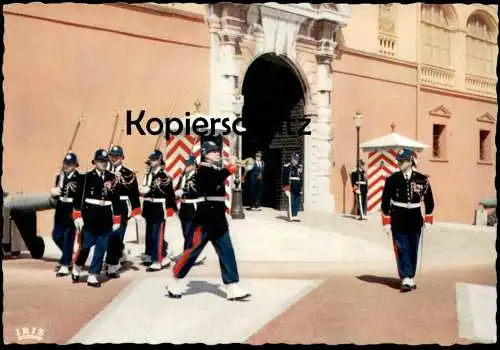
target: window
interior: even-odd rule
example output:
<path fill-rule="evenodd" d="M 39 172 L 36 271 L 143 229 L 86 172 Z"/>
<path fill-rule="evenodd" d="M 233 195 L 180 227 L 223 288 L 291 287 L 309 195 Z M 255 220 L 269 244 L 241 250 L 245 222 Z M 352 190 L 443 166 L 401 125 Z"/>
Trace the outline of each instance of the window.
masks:
<path fill-rule="evenodd" d="M 479 135 L 479 160 L 485 162 L 491 161 L 490 160 L 490 131 L 486 130 L 480 130 Z"/>
<path fill-rule="evenodd" d="M 488 25 L 481 13 L 474 13 L 469 18 L 467 22 L 466 53 L 466 69 L 469 74 L 491 77 L 496 76 L 496 70 L 497 52 L 498 48 L 496 42 L 496 35 L 491 25 Z"/>
<path fill-rule="evenodd" d="M 433 126 L 433 156 L 434 158 L 443 159 L 445 158 L 445 145 L 446 147 L 445 141 L 446 143 L 445 136 L 445 125 L 435 124 Z"/>
<path fill-rule="evenodd" d="M 445 5 L 427 4 L 423 4 L 421 10 L 421 26 L 422 48 L 422 59 L 425 63 L 446 68 L 449 68 L 451 64 L 451 40 L 452 31 L 451 26 L 453 17 L 450 9 Z"/>

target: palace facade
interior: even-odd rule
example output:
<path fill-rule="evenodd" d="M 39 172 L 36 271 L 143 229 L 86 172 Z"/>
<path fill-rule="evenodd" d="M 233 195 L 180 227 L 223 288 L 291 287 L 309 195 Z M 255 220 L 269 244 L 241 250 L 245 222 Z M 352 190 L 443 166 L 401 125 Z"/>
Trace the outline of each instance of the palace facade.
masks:
<path fill-rule="evenodd" d="M 236 118 L 235 99 L 239 93 L 244 99 L 242 115 L 249 134 L 243 135 L 241 157 L 250 156 L 257 148 L 263 150 L 276 176 L 292 150 L 300 150 L 305 170 L 304 211 L 349 212 L 353 201 L 350 184 L 344 182 L 343 172 L 353 170 L 356 158 L 356 132 L 353 120 L 356 110 L 363 114 L 360 143 L 391 132 L 391 124 L 395 124 L 395 132 L 428 145 L 419 155 L 419 170 L 430 175 L 437 207 L 434 215 L 437 221 L 472 223 L 478 203 L 483 198 L 495 196 L 495 133 L 497 118 L 496 76 L 498 23 L 497 6 L 453 4 L 369 4 L 359 5 L 331 4 L 173 4 L 31 4 L 4 5 L 5 30 L 4 81 L 5 113 L 3 139 L 4 153 L 2 185 L 7 192 L 39 193 L 51 188 L 79 116 L 83 119 L 73 150 L 80 157 L 80 171 L 88 169 L 95 149 L 108 147 L 116 113 L 121 117 L 117 135 L 125 124 L 127 109 L 136 119 L 141 109 L 146 111 L 145 119 L 152 117 L 184 116 L 186 111 L 193 112 L 195 100 L 201 102 L 201 113 Z M 120 142 L 125 150 L 125 162 L 142 176 L 144 161 L 156 142 L 156 136 L 127 135 L 126 130 Z M 311 118 L 310 135 L 277 138 L 269 131 L 291 119 L 305 116 Z M 265 191 L 267 206 L 280 208 L 279 181 L 274 179 Z M 42 213 L 39 225 L 42 232 L 50 230 L 52 215 Z"/>

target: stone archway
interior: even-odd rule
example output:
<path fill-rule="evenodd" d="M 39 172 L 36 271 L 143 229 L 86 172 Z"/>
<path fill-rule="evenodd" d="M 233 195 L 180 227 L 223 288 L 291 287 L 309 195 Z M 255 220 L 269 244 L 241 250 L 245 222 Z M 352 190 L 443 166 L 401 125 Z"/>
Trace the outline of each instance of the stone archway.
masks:
<path fill-rule="evenodd" d="M 304 197 L 304 210 L 319 211 L 335 213 L 335 203 L 331 185 L 331 175 L 334 167 L 333 156 L 333 135 L 331 100 L 332 82 L 331 68 L 336 46 L 336 34 L 340 28 L 346 25 L 350 17 L 349 5 L 333 4 L 314 5 L 305 3 L 297 4 L 281 4 L 275 3 L 247 4 L 219 3 L 209 6 L 208 24 L 210 29 L 211 51 L 211 80 L 210 113 L 231 118 L 240 117 L 243 98 L 239 97 L 246 69 L 262 55 L 273 53 L 283 59 L 301 77 L 306 89 L 303 110 L 299 114 L 305 113 L 311 120 L 309 127 L 312 134 L 304 139 L 304 187 L 307 191 Z M 234 136 L 231 153 L 241 157 L 241 139 Z"/>
<path fill-rule="evenodd" d="M 259 56 L 249 66 L 244 77 L 242 88 L 244 103 L 242 112 L 243 126 L 248 130 L 242 138 L 242 158 L 253 157 L 256 150 L 263 151 L 263 159 L 266 164 L 264 177 L 265 177 L 262 200 L 262 206 L 277 209 L 286 210 L 286 198 L 281 190 L 282 186 L 281 176 L 284 164 L 289 161 L 292 152 L 299 152 L 304 160 L 304 136 L 299 133 L 304 115 L 305 87 L 293 66 L 282 56 L 270 52 Z M 248 194 L 248 190 L 243 193 Z"/>

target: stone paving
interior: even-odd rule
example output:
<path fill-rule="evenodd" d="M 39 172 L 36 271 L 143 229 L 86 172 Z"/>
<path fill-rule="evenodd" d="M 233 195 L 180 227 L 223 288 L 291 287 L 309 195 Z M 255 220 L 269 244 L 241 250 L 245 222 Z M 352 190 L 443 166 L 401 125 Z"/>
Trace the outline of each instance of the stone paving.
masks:
<path fill-rule="evenodd" d="M 493 290 L 496 283 L 495 264 L 496 255 L 495 246 L 496 233 L 494 229 L 438 223 L 424 235 L 423 266 L 417 276 L 418 289 L 408 294 L 399 294 L 393 251 L 389 239 L 381 229 L 379 216 L 373 216 L 362 222 L 344 216 L 302 215 L 299 223 L 284 222 L 281 212 L 265 209 L 258 212 L 246 212 L 246 220 L 230 220 L 231 235 L 235 248 L 242 286 L 252 293 L 252 301 L 242 303 L 228 302 L 222 289 L 217 256 L 209 244 L 203 253 L 208 257 L 204 265 L 194 267 L 190 274 L 187 294 L 180 301 L 166 298 L 165 287 L 171 277 L 171 269 L 155 273 L 146 273 L 137 259 L 143 249 L 143 222 L 139 226 L 139 244 L 132 242 L 136 239 L 135 221 L 129 225 L 126 236 L 127 246 L 131 251 L 132 264 L 128 264 L 120 279 L 105 281 L 100 289 L 88 288 L 85 283 L 73 284 L 69 278 L 55 278 L 54 265 L 60 253 L 47 236 L 45 260 L 15 259 L 4 261 L 5 293 L 4 335 L 7 342 L 31 343 L 37 340 L 17 337 L 23 327 L 39 327 L 45 330 L 43 341 L 61 344 L 102 342 L 195 343 L 217 344 L 233 342 L 255 344 L 272 343 L 333 344 L 348 343 L 367 344 L 383 342 L 409 344 L 433 343 L 446 344 L 494 341 L 496 299 Z M 181 252 L 183 242 L 178 218 L 168 218 L 166 236 L 174 256 Z M 405 325 L 414 325 L 410 330 Z"/>

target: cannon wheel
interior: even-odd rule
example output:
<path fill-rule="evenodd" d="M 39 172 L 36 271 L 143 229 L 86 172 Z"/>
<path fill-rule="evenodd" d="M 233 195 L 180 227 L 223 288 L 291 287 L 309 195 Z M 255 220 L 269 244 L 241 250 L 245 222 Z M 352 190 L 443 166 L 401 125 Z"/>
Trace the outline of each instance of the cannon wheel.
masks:
<path fill-rule="evenodd" d="M 28 211 L 12 210 L 10 214 L 12 219 L 15 223 L 31 255 L 35 259 L 40 259 L 43 257 L 45 250 L 45 246 L 44 241 L 42 237 L 37 236 L 36 213 L 35 211 Z"/>

